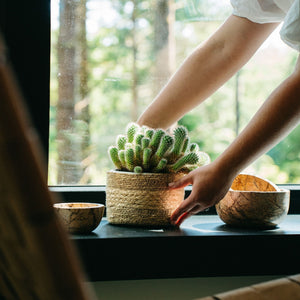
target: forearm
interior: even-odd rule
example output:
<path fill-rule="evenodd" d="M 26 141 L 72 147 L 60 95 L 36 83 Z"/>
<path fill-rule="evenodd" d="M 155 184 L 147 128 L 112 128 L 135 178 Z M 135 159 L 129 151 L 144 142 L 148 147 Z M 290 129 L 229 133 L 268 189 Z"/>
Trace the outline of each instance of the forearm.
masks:
<path fill-rule="evenodd" d="M 261 155 L 270 149 L 286 135 L 299 123 L 300 117 L 300 63 L 298 59 L 296 71 L 279 86 L 269 97 L 252 119 L 248 125 L 236 139 L 220 157 L 214 162 L 219 170 L 226 174 L 234 176 L 240 172 Z"/>
<path fill-rule="evenodd" d="M 215 91 L 246 63 L 265 39 L 276 26 L 276 24 L 257 24 L 243 18 L 231 16 L 209 40 L 195 50 L 182 65 L 161 92 L 141 116 L 137 122 L 141 125 L 147 125 L 155 128 L 159 127 L 163 128 L 167 128 L 208 97 Z"/>

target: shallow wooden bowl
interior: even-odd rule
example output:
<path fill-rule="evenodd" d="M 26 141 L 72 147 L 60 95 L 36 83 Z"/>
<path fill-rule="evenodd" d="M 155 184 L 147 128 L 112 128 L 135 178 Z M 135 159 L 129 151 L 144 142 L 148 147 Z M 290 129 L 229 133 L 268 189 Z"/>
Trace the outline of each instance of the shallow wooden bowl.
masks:
<path fill-rule="evenodd" d="M 69 233 L 82 233 L 84 234 L 89 233 L 96 229 L 100 223 L 104 213 L 105 206 L 101 204 L 95 203 L 58 203 L 53 205 L 63 223 L 65 227 Z"/>
<path fill-rule="evenodd" d="M 290 194 L 288 190 L 283 189 L 279 189 L 276 185 L 269 181 L 256 176 L 244 174 L 240 174 L 234 181 L 229 191 L 226 195 L 216 206 L 217 212 L 222 221 L 231 226 L 249 228 L 260 228 L 262 229 L 273 228 L 280 224 L 286 216 L 288 212 L 290 200 Z"/>

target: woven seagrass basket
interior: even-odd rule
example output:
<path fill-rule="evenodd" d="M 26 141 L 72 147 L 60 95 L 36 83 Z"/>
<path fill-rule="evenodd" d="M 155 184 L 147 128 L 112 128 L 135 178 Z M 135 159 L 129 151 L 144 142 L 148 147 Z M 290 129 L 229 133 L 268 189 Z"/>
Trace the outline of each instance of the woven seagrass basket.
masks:
<path fill-rule="evenodd" d="M 138 174 L 129 172 L 115 171 L 107 171 L 106 194 L 106 210 L 108 222 L 112 224 L 142 226 L 170 226 L 170 217 L 173 211 L 180 205 L 184 198 L 184 188 L 174 190 L 168 189 L 168 183 L 179 179 L 184 174 L 150 173 L 142 173 Z"/>

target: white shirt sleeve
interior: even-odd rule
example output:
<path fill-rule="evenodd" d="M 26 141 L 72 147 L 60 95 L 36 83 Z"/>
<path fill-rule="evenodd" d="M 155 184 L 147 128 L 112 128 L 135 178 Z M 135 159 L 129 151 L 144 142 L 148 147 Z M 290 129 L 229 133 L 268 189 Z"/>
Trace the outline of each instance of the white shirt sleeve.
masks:
<path fill-rule="evenodd" d="M 280 32 L 281 39 L 287 44 L 298 51 L 300 51 L 300 0 L 295 0 L 293 4 L 289 10 L 284 20 L 284 22 Z"/>
<path fill-rule="evenodd" d="M 242 17 L 244 17 L 256 23 L 264 23 L 279 22 L 283 21 L 285 17 L 288 10 L 292 4 L 294 0 L 235 0 L 230 0 L 233 7 L 233 14 Z"/>
<path fill-rule="evenodd" d="M 230 0 L 233 7 L 233 13 L 234 15 L 246 18 L 253 22 L 258 23 L 262 23 L 283 22 L 282 28 L 280 32 L 281 37 L 284 42 L 293 48 L 300 51 L 300 0 Z"/>

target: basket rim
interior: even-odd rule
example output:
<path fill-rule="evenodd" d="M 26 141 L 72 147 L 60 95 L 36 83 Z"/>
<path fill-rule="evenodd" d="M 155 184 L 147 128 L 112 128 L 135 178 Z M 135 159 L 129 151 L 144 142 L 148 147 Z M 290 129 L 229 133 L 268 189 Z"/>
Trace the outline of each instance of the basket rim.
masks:
<path fill-rule="evenodd" d="M 154 176 L 152 175 L 161 176 L 167 176 L 181 174 L 181 172 L 171 173 L 154 173 L 148 172 L 136 173 L 128 171 L 124 171 L 113 169 L 106 172 L 108 173 L 106 174 L 110 173 L 121 174 L 125 174 L 131 176 L 131 175 L 138 176 L 145 176 L 149 175 Z"/>

